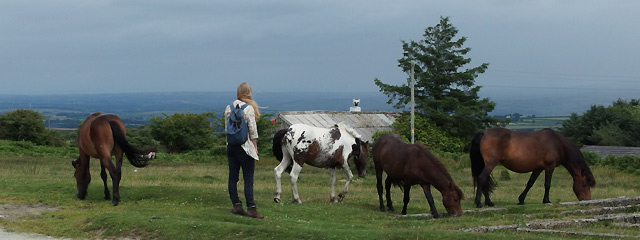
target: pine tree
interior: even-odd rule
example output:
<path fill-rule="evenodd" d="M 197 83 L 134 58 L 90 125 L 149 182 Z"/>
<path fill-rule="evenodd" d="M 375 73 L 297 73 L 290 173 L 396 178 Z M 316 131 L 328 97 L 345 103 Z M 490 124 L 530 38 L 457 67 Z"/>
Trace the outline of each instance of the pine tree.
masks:
<path fill-rule="evenodd" d="M 450 24 L 448 17 L 441 17 L 440 23 L 433 27 L 428 27 L 423 35 L 424 39 L 417 42 L 413 41 L 408 42 L 402 41 L 404 57 L 398 60 L 400 68 L 405 72 L 409 73 L 411 66 L 411 61 L 415 63 L 415 91 L 416 112 L 434 121 L 436 125 L 440 127 L 454 136 L 463 137 L 471 137 L 477 130 L 498 124 L 497 119 L 489 117 L 487 113 L 494 109 L 495 103 L 486 98 L 480 100 L 478 93 L 480 86 L 474 86 L 476 77 L 487 69 L 489 64 L 484 63 L 477 67 L 460 70 L 472 60 L 464 57 L 471 49 L 463 47 L 466 37 L 455 39 L 458 30 Z M 399 86 L 385 84 L 376 78 L 374 82 L 379 87 L 381 92 L 390 97 L 389 104 L 396 100 L 394 107 L 400 109 L 404 108 L 410 101 L 411 92 L 409 78 L 406 84 Z"/>

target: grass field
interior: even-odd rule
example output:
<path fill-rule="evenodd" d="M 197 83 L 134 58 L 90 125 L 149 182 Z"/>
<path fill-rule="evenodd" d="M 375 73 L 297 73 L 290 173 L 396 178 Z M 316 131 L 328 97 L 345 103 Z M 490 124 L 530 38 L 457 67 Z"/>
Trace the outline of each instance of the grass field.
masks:
<path fill-rule="evenodd" d="M 175 163 L 160 159 L 153 162 L 147 167 L 134 172 L 134 167 L 125 162 L 120 192 L 122 201 L 116 208 L 103 199 L 103 188 L 99 173 L 99 162 L 92 160 L 91 172 L 93 177 L 86 200 L 77 200 L 75 196 L 76 188 L 70 159 L 0 155 L 0 204 L 41 204 L 56 209 L 41 214 L 27 215 L 12 220 L 0 217 L 0 226 L 8 231 L 35 232 L 53 236 L 80 239 L 115 239 L 119 238 L 162 239 L 427 239 L 431 238 L 472 239 L 555 239 L 563 238 L 592 239 L 600 238 L 543 233 L 528 233 L 505 230 L 483 233 L 467 233 L 453 230 L 472 227 L 506 224 L 522 224 L 530 221 L 580 218 L 585 216 L 560 213 L 577 207 L 560 206 L 558 202 L 577 201 L 571 189 L 571 178 L 565 169 L 559 168 L 555 171 L 551 191 L 552 206 L 541 204 L 543 192 L 543 178 L 539 179 L 530 192 L 525 205 L 517 205 L 517 198 L 530 175 L 510 173 L 510 180 L 501 180 L 502 166 L 493 171 L 499 186 L 492 197 L 495 205 L 509 210 L 504 212 L 489 212 L 469 214 L 456 218 L 429 219 L 417 217 L 395 218 L 402 208 L 402 194 L 398 188 L 392 188 L 396 213 L 379 213 L 375 175 L 369 162 L 367 177 L 355 179 L 343 203 L 329 203 L 329 184 L 327 170 L 304 166 L 297 186 L 304 204 L 291 204 L 291 191 L 287 173 L 283 175 L 283 203 L 276 204 L 272 201 L 275 182 L 272 169 L 277 164 L 274 159 L 264 158 L 256 165 L 255 194 L 258 210 L 267 217 L 262 220 L 230 215 L 231 204 L 226 191 L 227 165 L 218 163 Z M 592 168 L 598 184 L 592 191 L 594 199 L 640 195 L 640 176 L 621 173 L 606 167 Z M 462 203 L 462 209 L 475 209 L 472 198 L 473 187 L 466 157 L 442 160 L 467 197 Z M 640 229 L 617 227 L 607 224 L 568 228 L 572 230 L 600 232 L 615 232 L 640 236 Z M 411 193 L 408 214 L 429 213 L 428 203 L 417 185 Z M 433 190 L 439 213 L 445 212 L 439 191 Z M 344 184 L 344 172 L 338 171 L 338 184 Z"/>

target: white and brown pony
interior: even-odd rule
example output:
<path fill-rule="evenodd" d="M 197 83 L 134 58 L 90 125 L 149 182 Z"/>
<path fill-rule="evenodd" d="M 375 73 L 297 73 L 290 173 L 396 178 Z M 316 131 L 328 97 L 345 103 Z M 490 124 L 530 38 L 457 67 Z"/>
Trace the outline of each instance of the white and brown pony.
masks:
<path fill-rule="evenodd" d="M 331 180 L 331 190 L 330 201 L 335 202 L 342 201 L 348 191 L 353 175 L 348 164 L 348 157 L 353 155 L 359 177 L 364 177 L 366 173 L 366 164 L 368 153 L 368 142 L 361 141 L 361 136 L 353 129 L 343 123 L 339 123 L 331 128 L 320 128 L 302 124 L 295 124 L 286 129 L 281 129 L 274 135 L 273 144 L 273 152 L 276 157 L 281 163 L 275 168 L 276 188 L 274 200 L 276 203 L 280 202 L 281 188 L 281 176 L 283 172 L 289 168 L 291 180 L 293 197 L 293 202 L 298 203 L 302 203 L 298 194 L 296 183 L 303 165 L 306 164 L 321 168 L 328 168 Z M 335 193 L 335 168 L 343 168 L 347 175 L 347 180 L 343 190 L 339 193 L 337 199 Z"/>

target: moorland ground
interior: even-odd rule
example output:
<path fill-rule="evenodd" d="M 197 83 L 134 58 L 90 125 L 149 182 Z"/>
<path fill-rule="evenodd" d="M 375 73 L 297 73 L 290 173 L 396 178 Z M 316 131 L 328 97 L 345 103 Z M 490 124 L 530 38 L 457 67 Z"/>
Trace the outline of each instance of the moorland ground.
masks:
<path fill-rule="evenodd" d="M 291 191 L 287 173 L 283 174 L 283 201 L 279 204 L 272 202 L 275 182 L 273 168 L 278 164 L 274 158 L 264 157 L 256 164 L 255 197 L 260 211 L 267 219 L 259 220 L 229 214 L 231 206 L 227 192 L 227 165 L 224 161 L 198 162 L 179 162 L 166 160 L 162 155 L 145 168 L 136 169 L 125 161 L 120 191 L 122 202 L 114 207 L 104 197 L 98 160 L 91 159 L 92 180 L 86 201 L 75 198 L 76 186 L 70 158 L 39 156 L 0 155 L 0 204 L 16 206 L 45 206 L 45 210 L 31 214 L 20 214 L 0 218 L 0 227 L 10 231 L 39 233 L 52 236 L 79 239 L 115 239 L 119 238 L 142 239 L 402 239 L 450 238 L 461 239 L 551 239 L 558 238 L 595 239 L 601 237 L 550 233 L 532 233 L 501 230 L 482 233 L 468 233 L 455 230 L 466 228 L 507 224 L 525 224 L 526 222 L 584 218 L 582 214 L 567 214 L 562 212 L 585 207 L 564 206 L 557 203 L 577 200 L 571 189 L 572 181 L 567 171 L 560 166 L 554 173 L 550 195 L 553 204 L 542 204 L 543 177 L 538 180 L 528 195 L 525 205 L 517 205 L 517 199 L 530 175 L 510 172 L 507 179 L 502 166 L 493 171 L 498 184 L 492 199 L 497 206 L 507 210 L 467 214 L 461 217 L 445 217 L 438 219 L 419 217 L 396 218 L 402 207 L 402 192 L 397 188 L 392 188 L 395 213 L 379 212 L 375 174 L 370 160 L 366 178 L 355 178 L 345 200 L 340 203 L 329 203 L 329 176 L 327 170 L 304 166 L 298 182 L 298 188 L 303 204 L 291 204 Z M 594 199 L 640 195 L 640 176 L 623 173 L 608 167 L 591 166 L 598 185 L 591 190 Z M 467 198 L 461 202 L 464 210 L 475 209 L 473 202 L 474 189 L 467 157 L 463 155 L 456 157 L 440 157 Z M 585 226 L 565 227 L 573 231 L 640 235 L 638 228 L 617 226 L 606 222 Z M 407 214 L 429 213 L 429 207 L 420 188 L 414 185 Z M 439 213 L 444 213 L 440 192 L 432 190 Z M 337 189 L 342 187 L 345 177 L 343 171 L 339 169 Z M 638 212 L 638 207 L 632 207 L 625 212 Z"/>

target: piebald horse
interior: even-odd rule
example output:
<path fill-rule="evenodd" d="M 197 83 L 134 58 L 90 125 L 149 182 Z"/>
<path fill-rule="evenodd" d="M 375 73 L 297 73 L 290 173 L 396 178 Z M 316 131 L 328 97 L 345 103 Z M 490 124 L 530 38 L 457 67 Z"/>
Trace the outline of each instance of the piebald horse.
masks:
<path fill-rule="evenodd" d="M 348 157 L 353 155 L 359 177 L 364 177 L 366 173 L 366 164 L 368 152 L 368 142 L 361 141 L 361 136 L 353 129 L 343 123 L 339 123 L 331 128 L 322 128 L 301 124 L 295 124 L 286 129 L 279 130 L 274 136 L 272 149 L 276 157 L 281 163 L 275 168 L 276 188 L 274 200 L 276 203 L 280 202 L 281 188 L 281 175 L 287 168 L 291 166 L 290 174 L 293 197 L 293 202 L 298 203 L 302 203 L 298 194 L 297 187 L 297 181 L 303 165 L 306 164 L 321 168 L 326 168 L 329 170 L 331 186 L 330 200 L 333 202 L 339 202 L 343 200 L 347 192 L 353 177 L 353 175 L 348 164 Z M 335 193 L 335 168 L 343 168 L 347 175 L 347 180 L 343 190 L 338 194 L 337 199 Z"/>
<path fill-rule="evenodd" d="M 89 168 L 89 161 L 91 157 L 99 159 L 101 166 L 101 175 L 104 185 L 105 200 L 111 199 L 107 183 L 107 175 L 105 169 L 107 169 L 112 178 L 113 194 L 112 205 L 115 206 L 120 202 L 119 185 L 121 178 L 121 170 L 123 154 L 126 154 L 127 158 L 132 165 L 139 168 L 147 166 L 150 160 L 155 158 L 155 152 L 144 150 L 139 150 L 131 146 L 125 138 L 126 131 L 123 123 L 120 118 L 115 115 L 102 115 L 101 111 L 88 116 L 79 129 L 78 134 L 78 146 L 80 155 L 72 164 L 75 169 L 75 176 L 77 183 L 77 197 L 82 200 L 87 196 L 87 189 L 91 179 Z M 116 166 L 112 162 L 112 156 L 116 156 Z"/>
<path fill-rule="evenodd" d="M 501 164 L 506 168 L 515 172 L 522 173 L 532 172 L 524 190 L 518 198 L 520 206 L 523 204 L 528 192 L 542 171 L 545 171 L 545 191 L 542 203 L 550 203 L 549 196 L 552 175 L 555 168 L 561 165 L 565 167 L 573 178 L 573 190 L 578 200 L 591 200 L 590 188 L 594 186 L 596 182 L 580 150 L 564 136 L 551 129 L 546 129 L 530 132 L 513 131 L 503 128 L 493 128 L 476 134 L 471 143 L 470 158 L 474 183 L 477 187 L 475 201 L 476 207 L 481 208 L 481 195 L 484 194 L 486 206 L 494 206 L 490 199 L 489 195 L 495 187 L 495 183 L 490 174 L 497 164 Z"/>

